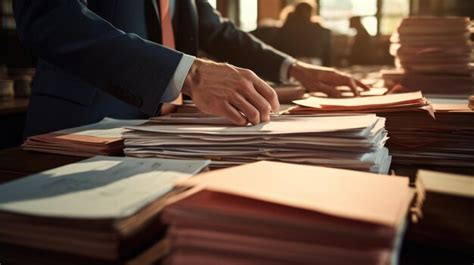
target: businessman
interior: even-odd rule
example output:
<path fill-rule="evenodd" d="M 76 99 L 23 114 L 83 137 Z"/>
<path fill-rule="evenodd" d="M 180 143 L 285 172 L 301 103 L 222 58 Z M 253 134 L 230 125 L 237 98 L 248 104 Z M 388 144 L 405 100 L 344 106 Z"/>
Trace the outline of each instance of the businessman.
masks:
<path fill-rule="evenodd" d="M 287 55 L 267 46 L 250 35 L 237 29 L 230 21 L 223 19 L 206 0 L 15 0 L 13 4 L 18 31 L 22 42 L 36 52 L 39 57 L 27 119 L 25 136 L 33 135 L 95 122 L 106 116 L 125 119 L 133 119 L 159 115 L 167 110 L 161 105 L 173 102 L 183 94 L 190 96 L 198 108 L 205 112 L 222 116 L 239 125 L 249 122 L 256 124 L 269 120 L 270 111 L 277 111 L 279 105 L 275 92 L 259 77 L 276 82 L 285 82 L 291 77 L 300 82 L 310 91 L 321 91 L 333 96 L 339 95 L 334 87 L 338 85 L 348 85 L 356 94 L 358 86 L 365 88 L 361 83 L 347 75 L 328 68 L 320 68 L 299 62 Z M 223 63 L 195 58 L 198 50 L 204 51 Z"/>

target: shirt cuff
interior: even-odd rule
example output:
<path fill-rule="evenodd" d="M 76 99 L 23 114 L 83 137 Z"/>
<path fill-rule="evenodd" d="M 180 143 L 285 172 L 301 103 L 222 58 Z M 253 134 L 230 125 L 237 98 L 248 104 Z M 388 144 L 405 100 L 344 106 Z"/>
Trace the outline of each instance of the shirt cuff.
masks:
<path fill-rule="evenodd" d="M 297 62 L 297 61 L 295 58 L 291 57 L 287 57 L 282 63 L 280 69 L 280 82 L 283 83 L 288 83 L 292 80 L 289 77 L 289 72 L 290 66 Z"/>
<path fill-rule="evenodd" d="M 161 99 L 161 103 L 169 103 L 174 101 L 179 95 L 181 93 L 182 87 L 189 71 L 196 57 L 184 54 L 183 55 L 170 81 Z"/>

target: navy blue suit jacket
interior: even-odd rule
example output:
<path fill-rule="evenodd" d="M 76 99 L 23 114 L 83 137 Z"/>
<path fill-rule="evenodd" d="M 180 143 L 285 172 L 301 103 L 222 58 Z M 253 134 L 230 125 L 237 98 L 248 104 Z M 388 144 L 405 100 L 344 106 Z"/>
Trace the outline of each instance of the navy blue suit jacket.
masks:
<path fill-rule="evenodd" d="M 286 56 L 260 42 L 250 35 L 236 29 L 232 23 L 224 19 L 204 0 L 178 0 L 173 23 L 177 28 L 175 35 L 177 50 L 171 50 L 159 45 L 161 41 L 160 37 L 159 12 L 150 5 L 150 0 L 15 0 L 13 5 L 19 34 L 23 43 L 34 50 L 39 56 L 36 75 L 33 81 L 32 93 L 25 132 L 25 136 L 33 135 L 96 122 L 106 116 L 124 119 L 144 118 L 159 114 L 161 98 L 184 52 L 195 56 L 199 49 L 223 61 L 254 70 L 257 74 L 269 80 L 278 81 L 280 66 Z M 147 16 L 151 12 L 155 17 Z"/>

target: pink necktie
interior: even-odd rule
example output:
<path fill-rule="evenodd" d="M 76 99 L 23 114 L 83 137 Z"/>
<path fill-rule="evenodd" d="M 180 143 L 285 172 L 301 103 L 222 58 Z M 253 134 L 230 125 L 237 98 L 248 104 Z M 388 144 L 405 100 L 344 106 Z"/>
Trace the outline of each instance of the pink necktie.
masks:
<path fill-rule="evenodd" d="M 171 16 L 169 8 L 169 1 L 167 0 L 156 0 L 159 1 L 160 10 L 160 14 L 162 31 L 162 39 L 163 45 L 169 48 L 174 49 L 175 49 L 175 43 L 172 25 L 171 18 Z"/>
<path fill-rule="evenodd" d="M 171 16 L 169 8 L 169 0 L 156 0 L 159 2 L 160 10 L 160 14 L 162 33 L 162 41 L 163 45 L 171 49 L 175 49 L 175 42 L 172 25 Z M 182 105 L 183 101 L 181 92 L 178 97 L 174 101 L 170 103 L 163 103 L 161 111 L 161 115 L 166 115 L 176 111 L 176 105 Z"/>

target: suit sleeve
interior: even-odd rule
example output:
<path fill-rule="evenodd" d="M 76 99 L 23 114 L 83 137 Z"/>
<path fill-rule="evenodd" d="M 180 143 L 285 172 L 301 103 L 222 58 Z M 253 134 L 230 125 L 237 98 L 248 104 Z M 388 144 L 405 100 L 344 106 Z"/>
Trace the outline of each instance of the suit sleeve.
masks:
<path fill-rule="evenodd" d="M 235 65 L 253 70 L 256 74 L 265 79 L 276 82 L 280 82 L 280 72 L 283 61 L 291 56 L 289 56 L 265 44 L 250 34 L 237 29 L 234 24 L 230 21 L 221 17 L 219 13 L 205 0 L 196 0 L 199 20 L 199 41 L 200 49 L 222 61 L 227 61 Z"/>
<path fill-rule="evenodd" d="M 124 93 L 136 99 L 129 103 L 136 105 L 143 112 L 149 115 L 155 115 L 159 110 L 160 100 L 180 61 L 182 54 L 141 38 L 137 35 L 123 32 L 88 9 L 86 4 L 80 0 L 17 0 L 12 2 L 20 38 L 27 47 L 31 48 L 43 59 L 53 64 L 66 72 L 77 76 L 85 81 L 118 97 Z"/>

